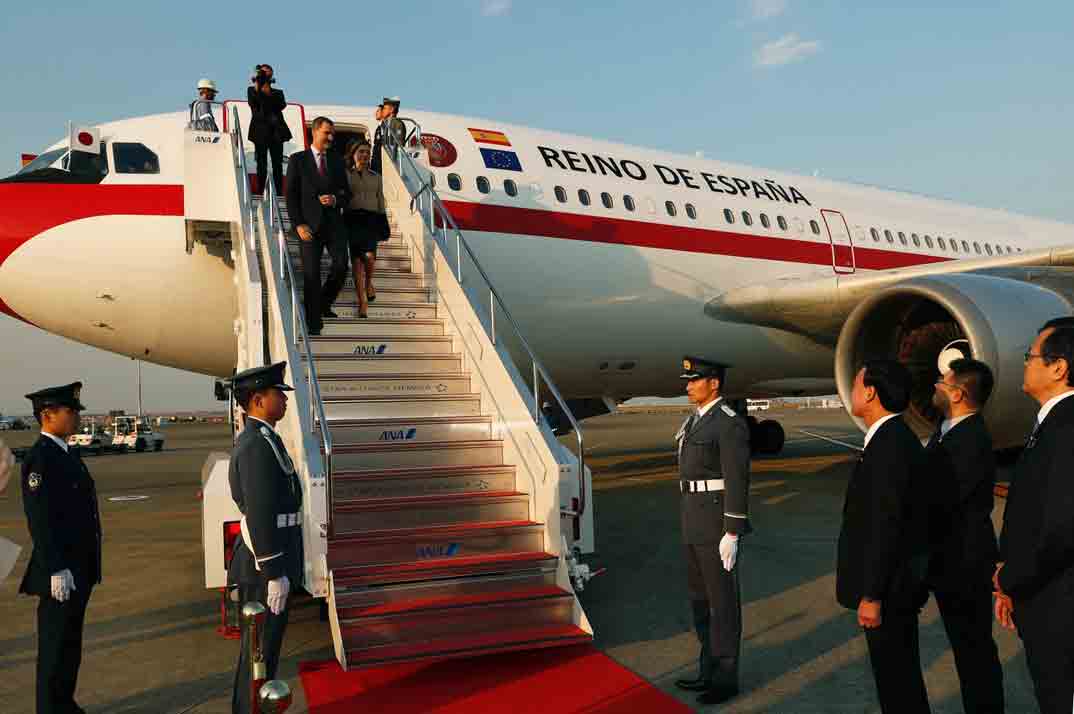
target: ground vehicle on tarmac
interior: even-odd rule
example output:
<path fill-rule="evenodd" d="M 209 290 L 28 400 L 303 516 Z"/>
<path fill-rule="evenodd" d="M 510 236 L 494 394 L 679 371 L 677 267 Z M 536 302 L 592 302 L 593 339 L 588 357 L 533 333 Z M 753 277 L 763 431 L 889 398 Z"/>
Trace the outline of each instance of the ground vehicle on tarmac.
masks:
<path fill-rule="evenodd" d="M 133 450 L 140 452 L 149 450 L 161 451 L 164 444 L 164 435 L 154 430 L 148 419 L 131 415 L 114 417 L 112 448 L 121 451 Z"/>
<path fill-rule="evenodd" d="M 99 456 L 102 452 L 112 450 L 113 436 L 104 429 L 103 425 L 94 420 L 90 420 L 88 424 L 83 425 L 79 432 L 70 436 L 67 441 L 69 445 L 78 447 L 80 451 Z"/>

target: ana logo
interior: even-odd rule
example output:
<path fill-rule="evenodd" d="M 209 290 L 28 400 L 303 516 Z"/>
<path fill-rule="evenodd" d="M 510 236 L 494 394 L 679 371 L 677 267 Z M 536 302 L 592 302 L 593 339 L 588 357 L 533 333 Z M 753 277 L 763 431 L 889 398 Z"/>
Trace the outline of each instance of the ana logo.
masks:
<path fill-rule="evenodd" d="M 382 432 L 379 439 L 381 441 L 391 441 L 412 440 L 416 438 L 417 428 L 408 428 L 410 429 L 392 430 L 387 430 Z"/>
<path fill-rule="evenodd" d="M 434 134 L 422 134 L 421 141 L 427 152 L 429 164 L 433 167 L 446 167 L 450 166 L 457 160 L 458 152 L 451 142 L 444 138 Z"/>
<path fill-rule="evenodd" d="M 387 344 L 381 344 L 379 345 L 358 345 L 354 348 L 353 353 L 354 355 L 365 356 L 377 356 L 385 354 L 387 349 Z"/>
<path fill-rule="evenodd" d="M 196 135 L 194 138 L 194 143 L 211 144 L 216 144 L 220 142 L 220 136 L 216 136 Z"/>
<path fill-rule="evenodd" d="M 450 557 L 456 555 L 459 550 L 459 543 L 449 543 L 447 544 L 438 544 L 420 545 L 416 547 L 417 557 L 421 558 Z"/>

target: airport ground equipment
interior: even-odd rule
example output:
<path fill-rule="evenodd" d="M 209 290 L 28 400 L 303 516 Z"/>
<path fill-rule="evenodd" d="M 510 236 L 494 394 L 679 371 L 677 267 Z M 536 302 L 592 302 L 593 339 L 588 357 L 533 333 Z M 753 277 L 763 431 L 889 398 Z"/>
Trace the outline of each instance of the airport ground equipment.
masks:
<path fill-rule="evenodd" d="M 142 416 L 125 415 L 115 417 L 113 423 L 113 434 L 111 444 L 113 449 L 121 451 L 133 450 L 137 452 L 150 451 L 162 451 L 165 439 L 163 434 L 154 430 L 150 420 Z"/>
<path fill-rule="evenodd" d="M 103 425 L 92 418 L 79 432 L 68 437 L 68 445 L 77 447 L 83 452 L 99 455 L 103 452 L 112 448 L 112 435 L 103 429 Z"/>
<path fill-rule="evenodd" d="M 438 196 L 414 156 L 391 145 L 385 149 L 382 174 L 393 235 L 377 250 L 377 301 L 369 305 L 369 319 L 357 319 L 357 294 L 350 278 L 320 336 L 309 337 L 304 321 L 298 242 L 268 179 L 264 201 L 252 197 L 241 130 L 244 105 L 228 104 L 224 133 L 186 131 L 185 162 L 186 206 L 188 250 L 212 251 L 235 268 L 237 370 L 287 360 L 291 407 L 277 427 L 303 483 L 304 587 L 317 598 L 325 598 L 337 660 L 345 668 L 559 646 L 589 641 L 593 632 L 571 584 L 591 575 L 578 567 L 578 552 L 592 552 L 592 495 L 578 425 Z M 207 587 L 222 586 L 229 529 L 238 519 L 227 489 L 227 456 L 214 454 L 203 469 L 203 528 Z M 557 402 L 574 426 L 577 452 L 562 447 L 543 418 L 543 402 Z M 291 104 L 284 116 L 296 137 L 305 136 L 302 105 Z"/>

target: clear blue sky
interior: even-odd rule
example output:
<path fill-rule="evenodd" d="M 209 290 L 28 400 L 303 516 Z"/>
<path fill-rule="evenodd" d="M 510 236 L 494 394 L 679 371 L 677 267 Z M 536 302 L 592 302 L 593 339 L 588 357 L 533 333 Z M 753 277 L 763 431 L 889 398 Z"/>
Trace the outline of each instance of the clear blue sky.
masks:
<path fill-rule="evenodd" d="M 95 122 L 183 108 L 200 76 L 214 77 L 227 97 L 241 97 L 255 63 L 270 62 L 290 100 L 308 103 L 366 104 L 386 94 L 400 94 L 405 106 L 484 117 L 756 165 L 908 189 L 1074 223 L 1072 99 L 1074 4 L 1067 0 L 951 4 L 758 0 L 662 3 L 505 0 L 448 0 L 437 3 L 237 3 L 41 2 L 9 3 L 0 33 L 4 102 L 0 115 L 0 172 L 14 171 L 20 151 L 35 151 L 62 136 L 66 121 Z M 7 343 L 12 327 L 0 324 L 0 341 Z M 0 409 L 12 406 L 0 388 Z"/>

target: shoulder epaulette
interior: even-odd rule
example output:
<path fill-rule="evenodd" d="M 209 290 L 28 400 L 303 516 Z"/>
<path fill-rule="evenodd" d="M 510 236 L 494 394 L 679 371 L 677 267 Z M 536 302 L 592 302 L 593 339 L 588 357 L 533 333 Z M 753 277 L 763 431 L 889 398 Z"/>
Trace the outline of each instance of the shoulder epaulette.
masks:
<path fill-rule="evenodd" d="M 739 416 L 732 408 L 725 404 L 721 404 L 721 409 L 727 416 L 734 417 Z"/>

